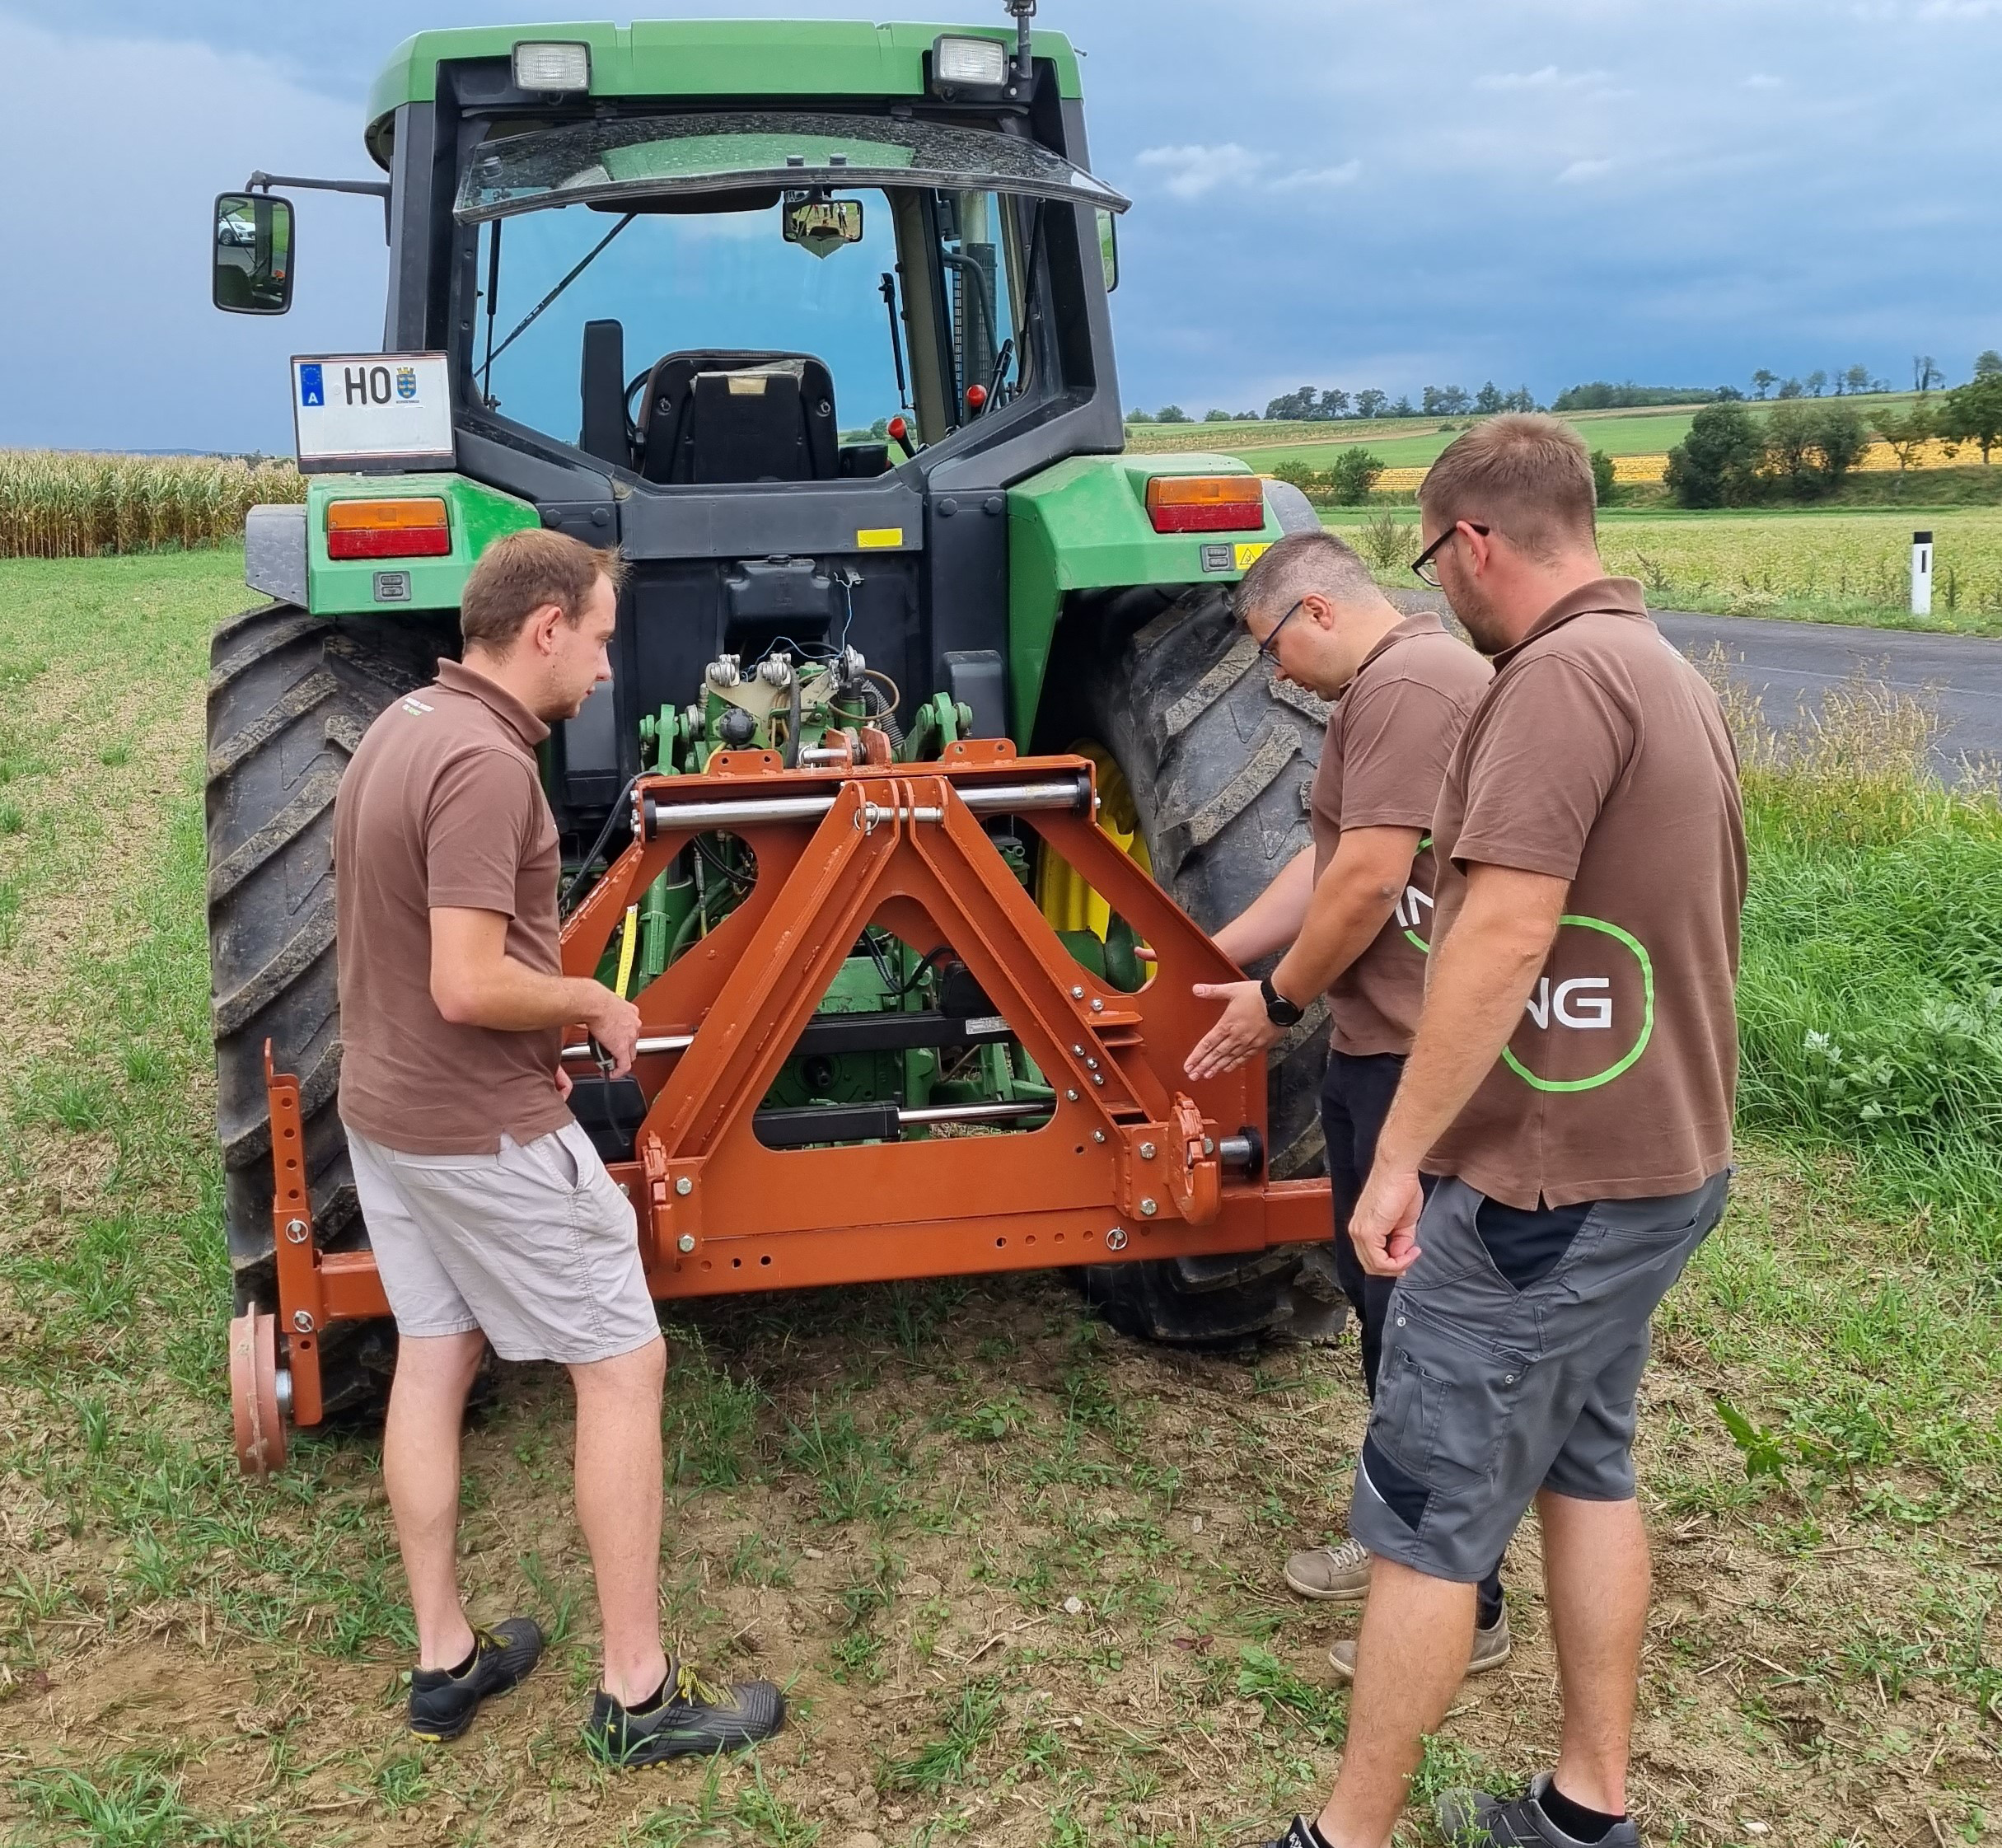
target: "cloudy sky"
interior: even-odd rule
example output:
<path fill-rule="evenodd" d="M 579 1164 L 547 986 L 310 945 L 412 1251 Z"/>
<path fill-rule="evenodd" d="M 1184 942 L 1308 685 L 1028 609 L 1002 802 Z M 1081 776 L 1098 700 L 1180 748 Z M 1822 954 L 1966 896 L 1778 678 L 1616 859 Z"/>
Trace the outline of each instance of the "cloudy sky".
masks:
<path fill-rule="evenodd" d="M 1952 380 L 2002 338 L 2002 0 L 1044 0 L 1041 23 L 1068 30 L 1083 51 L 1095 169 L 1130 195 L 1116 312 L 1126 404 L 1246 408 L 1303 383 L 1413 391 L 1427 383 L 1527 385 L 1541 399 L 1582 378 L 1705 384 L 1853 365 L 1908 380 L 1913 353 L 1934 353 Z M 605 15 L 561 0 L 348 0 L 334 9 L 284 0 L 183 0 L 171 11 L 133 0 L 0 0 L 0 147 L 9 177 L 0 208 L 0 444 L 281 449 L 289 443 L 283 366 L 288 353 L 370 347 L 380 340 L 384 260 L 374 203 L 314 197 L 302 214 L 300 306 L 283 322 L 219 316 L 207 305 L 206 220 L 210 197 L 251 170 L 367 175 L 358 140 L 365 87 L 391 45 L 418 26 Z M 854 0 L 714 0 L 661 13 L 858 16 Z M 999 16 L 999 0 L 938 0 L 897 14 L 982 21 Z"/>

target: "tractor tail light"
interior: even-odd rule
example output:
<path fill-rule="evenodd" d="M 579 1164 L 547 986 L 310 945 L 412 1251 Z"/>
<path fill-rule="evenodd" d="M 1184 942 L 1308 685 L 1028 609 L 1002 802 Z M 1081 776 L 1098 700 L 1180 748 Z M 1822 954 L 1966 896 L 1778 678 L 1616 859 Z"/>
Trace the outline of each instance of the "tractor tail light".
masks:
<path fill-rule="evenodd" d="M 1255 475 L 1214 477 L 1157 477 L 1148 480 L 1145 498 L 1153 530 L 1161 534 L 1262 530 L 1265 518 L 1261 479 Z"/>
<path fill-rule="evenodd" d="M 416 497 L 381 500 L 344 499 L 331 501 L 325 510 L 327 554 L 331 560 L 446 556 L 451 548 L 447 503 L 440 497 Z"/>

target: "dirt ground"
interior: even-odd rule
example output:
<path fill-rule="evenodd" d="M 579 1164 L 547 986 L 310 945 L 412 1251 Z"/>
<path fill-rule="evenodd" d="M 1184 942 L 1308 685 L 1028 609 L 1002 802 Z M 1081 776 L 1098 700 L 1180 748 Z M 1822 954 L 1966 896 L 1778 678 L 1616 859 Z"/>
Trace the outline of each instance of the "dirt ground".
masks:
<path fill-rule="evenodd" d="M 0 726 L 0 799 L 21 802 L 26 826 L 0 840 L 0 1037 L 13 1051 L 0 1127 L 0 1838 L 25 1844 L 762 1844 L 772 1848 L 1083 1848 L 1259 1840 L 1322 1790 L 1338 1765 L 1348 1702 L 1325 1657 L 1355 1614 L 1293 1598 L 1278 1575 L 1285 1551 L 1339 1532 L 1365 1412 L 1353 1345 L 1179 1357 L 1112 1335 L 1055 1275 L 742 1300 L 671 1312 L 667 1606 L 674 1636 L 712 1669 L 777 1678 L 793 1703 L 791 1729 L 755 1758 L 611 1775 L 586 1758 L 577 1737 L 595 1672 L 590 1574 L 568 1513 L 568 1392 L 553 1369 L 503 1370 L 466 1441 L 465 1574 L 476 1618 L 531 1611 L 555 1639 L 542 1668 L 455 1747 L 418 1747 L 400 1730 L 408 1623 L 368 1425 L 302 1442 L 281 1478 L 246 1485 L 232 1463 L 203 966 L 198 762 L 201 633 L 230 593 L 223 573 L 131 597 L 147 625 L 115 661 L 80 665 L 55 617 L 0 638 L 0 673 L 25 674 Z M 1754 1149 L 1729 1216 L 1664 1310 L 1644 1401 L 1640 1476 L 1658 1558 L 1632 1796 L 1648 1841 L 1768 1847 L 1976 1842 L 1996 1835 L 2002 1649 L 1997 1640 L 1995 1283 L 1929 1269 L 1907 1229 L 1853 1221 L 1828 1180 Z M 1454 1781 L 1516 1781 L 1550 1761 L 1558 1707 L 1531 1521 L 1507 1562 L 1514 1659 L 1467 1685 L 1422 1767 L 1420 1797 Z M 102 766 L 136 742 L 143 760 L 107 816 Z M 1748 1421 L 1737 1443 L 1715 1409 L 1721 1398 Z M 1410 1839 L 1434 1839 L 1415 1803 Z"/>

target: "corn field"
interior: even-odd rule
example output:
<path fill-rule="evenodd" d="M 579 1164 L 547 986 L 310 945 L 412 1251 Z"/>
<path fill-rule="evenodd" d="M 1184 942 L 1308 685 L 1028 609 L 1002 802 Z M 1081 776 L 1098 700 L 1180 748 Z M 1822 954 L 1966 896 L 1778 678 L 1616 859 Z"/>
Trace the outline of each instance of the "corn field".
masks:
<path fill-rule="evenodd" d="M 59 451 L 0 450 L 0 557 L 68 558 L 194 547 L 230 542 L 241 536 L 246 508 L 257 503 L 297 503 L 305 499 L 305 484 L 292 463 L 212 457 L 152 457 Z"/>

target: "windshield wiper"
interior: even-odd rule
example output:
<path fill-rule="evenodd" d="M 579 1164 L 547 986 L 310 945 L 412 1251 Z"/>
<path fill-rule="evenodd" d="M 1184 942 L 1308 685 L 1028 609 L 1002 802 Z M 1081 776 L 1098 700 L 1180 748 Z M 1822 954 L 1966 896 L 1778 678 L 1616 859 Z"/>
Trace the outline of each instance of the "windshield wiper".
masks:
<path fill-rule="evenodd" d="M 491 345 L 480 373 L 479 387 L 484 397 L 488 395 L 491 367 L 496 361 L 639 214 L 629 211 L 523 318 L 496 349 Z"/>

